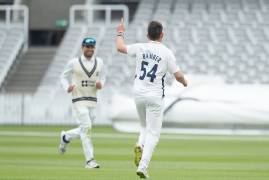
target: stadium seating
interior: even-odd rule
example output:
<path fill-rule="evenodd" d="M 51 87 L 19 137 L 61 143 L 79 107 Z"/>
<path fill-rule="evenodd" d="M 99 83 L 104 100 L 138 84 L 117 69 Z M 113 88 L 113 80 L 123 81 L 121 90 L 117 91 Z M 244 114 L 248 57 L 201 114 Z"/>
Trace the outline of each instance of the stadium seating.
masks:
<path fill-rule="evenodd" d="M 218 69 L 214 75 L 221 75 L 229 83 L 269 83 L 259 77 L 264 76 L 268 73 L 259 69 L 255 68 L 257 64 L 264 62 L 261 58 L 262 53 L 264 59 L 268 58 L 268 51 L 266 48 L 268 45 L 268 29 L 266 26 L 268 15 L 266 8 L 262 9 L 261 3 L 264 3 L 265 1 L 228 0 L 224 1 L 176 1 L 176 7 L 182 7 L 182 4 L 185 4 L 185 8 L 180 11 L 185 13 L 185 17 L 181 23 L 183 27 L 177 28 L 177 32 L 171 33 L 178 37 L 170 39 L 177 39 L 184 38 L 177 42 L 176 54 L 186 53 L 191 57 L 187 59 L 183 59 L 187 56 L 178 57 L 178 63 L 181 65 L 184 72 L 197 74 L 208 74 L 208 70 L 213 72 Z M 171 21 L 171 29 L 176 27 L 176 20 L 181 21 L 181 17 L 176 15 L 178 10 L 174 12 L 173 18 Z M 201 71 L 201 64 L 207 65 L 211 61 L 213 66 L 206 67 L 206 71 Z M 188 46 L 192 47 L 194 53 L 184 50 L 184 46 Z M 263 64 L 263 65 L 268 68 L 268 61 Z M 208 59 L 201 58 L 201 55 L 205 55 Z M 194 61 L 194 63 L 187 63 L 187 61 Z M 195 15 L 199 12 L 200 16 Z M 169 31 L 165 34 L 171 34 Z M 243 55 L 245 59 L 241 59 Z M 183 49 L 184 52 L 179 51 Z M 186 65 L 191 64 L 190 67 Z"/>
<path fill-rule="evenodd" d="M 162 1 L 142 0 L 139 5 L 133 21 L 128 28 L 126 34 L 126 43 L 146 42 L 146 28 L 148 21 L 153 20 L 161 21 L 164 25 L 165 36 L 164 43 L 170 47 L 176 55 L 178 63 L 184 72 L 190 74 L 198 74 L 220 76 L 228 83 L 238 83 L 251 84 L 256 83 L 260 84 L 269 83 L 268 78 L 269 60 L 269 27 L 268 23 L 269 14 L 267 1 L 235 0 L 192 0 Z M 110 44 L 113 39 L 113 29 L 108 28 L 99 49 L 98 54 L 105 54 L 104 59 L 112 60 L 118 63 L 108 63 L 109 74 L 113 74 L 119 70 L 127 73 L 124 75 L 112 75 L 108 77 L 108 82 L 114 82 L 116 77 L 119 84 L 124 83 L 132 83 L 132 79 L 127 80 L 133 73 L 128 70 L 133 69 L 135 65 L 131 59 L 113 52 L 114 45 L 108 46 L 106 43 Z M 124 62 L 126 58 L 127 63 Z"/>
<path fill-rule="evenodd" d="M 167 1 L 141 0 L 139 4 L 133 20 L 128 27 L 125 37 L 126 43 L 147 42 L 146 31 L 147 23 L 151 20 L 157 20 L 163 22 L 165 35 L 164 43 L 174 51 L 179 65 L 184 72 L 190 74 L 200 74 L 212 76 L 220 76 L 228 83 L 242 83 L 247 84 L 260 83 L 265 84 L 269 83 L 268 73 L 269 65 L 269 3 L 265 0 L 251 1 L 253 0 L 179 0 L 175 1 L 171 0 Z M 129 87 L 131 87 L 135 66 L 135 62 L 129 57 L 120 55 L 116 52 L 115 43 L 115 25 L 107 27 L 89 27 L 85 24 L 69 28 L 67 33 L 47 73 L 42 82 L 41 90 L 47 85 L 55 83 L 67 61 L 81 52 L 79 47 L 82 38 L 86 35 L 96 37 L 98 43 L 97 54 L 104 59 L 108 70 L 107 82 L 108 86 L 121 88 L 123 82 Z M 125 86 L 122 90 L 128 93 Z"/>
<path fill-rule="evenodd" d="M 209 74 L 220 75 L 225 79 L 227 83 L 269 83 L 265 78 L 268 72 L 260 67 L 268 68 L 269 62 L 268 57 L 269 53 L 268 48 L 269 14 L 267 1 L 263 0 L 258 1 L 244 0 L 227 0 L 223 1 L 211 0 L 180 0 L 176 1 L 166 1 L 164 10 L 160 10 L 164 1 L 159 1 L 157 5 L 151 4 L 152 7 L 157 7 L 150 20 L 157 20 L 162 22 L 165 27 L 165 38 L 164 43 L 168 45 L 175 53 L 179 64 L 184 72 L 194 74 Z"/>

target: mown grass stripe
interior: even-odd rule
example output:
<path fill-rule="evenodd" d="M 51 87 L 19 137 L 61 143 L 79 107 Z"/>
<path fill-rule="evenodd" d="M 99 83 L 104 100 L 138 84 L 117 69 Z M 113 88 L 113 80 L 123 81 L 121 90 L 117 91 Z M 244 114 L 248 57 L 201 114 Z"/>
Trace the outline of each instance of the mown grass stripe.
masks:
<path fill-rule="evenodd" d="M 58 154 L 59 132 L 59 127 L 52 128 L 49 132 L 45 132 L 49 128 L 33 127 L 27 127 L 26 129 L 34 133 L 42 132 L 46 136 L 28 136 L 0 135 L 0 180 L 44 180 L 130 180 L 135 180 L 140 179 L 135 175 L 136 168 L 133 162 L 133 147 L 138 134 L 128 134 L 115 132 L 110 129 L 106 130 L 102 130 L 98 129 L 93 135 L 93 141 L 95 149 L 95 158 L 101 165 L 101 169 L 97 170 L 88 170 L 84 169 L 85 161 L 82 151 L 80 140 L 73 141 L 70 145 L 66 154 L 62 155 Z M 269 180 L 269 144 L 265 137 L 230 137 L 214 136 L 210 137 L 206 136 L 199 137 L 190 135 L 167 135 L 165 133 L 156 149 L 149 170 L 150 175 L 152 180 L 163 180 L 167 179 L 176 180 Z M 18 127 L 7 131 L 22 133 Z M 113 138 L 114 135 L 119 138 Z M 2 133 L 4 130 L 0 128 Z M 111 138 L 106 136 L 112 136 Z"/>

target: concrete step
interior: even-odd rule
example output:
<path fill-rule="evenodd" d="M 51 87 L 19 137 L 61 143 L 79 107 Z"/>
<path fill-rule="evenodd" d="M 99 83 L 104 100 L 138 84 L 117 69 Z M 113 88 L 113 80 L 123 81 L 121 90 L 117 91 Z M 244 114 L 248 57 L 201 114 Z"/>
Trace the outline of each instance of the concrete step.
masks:
<path fill-rule="evenodd" d="M 36 73 L 40 73 L 46 71 L 47 67 L 48 66 L 43 65 L 41 66 L 32 66 L 27 68 L 25 65 L 24 68 L 20 68 L 17 72 L 18 74 L 22 73 L 23 74 Z"/>
<path fill-rule="evenodd" d="M 27 93 L 34 93 L 36 90 L 36 88 L 27 86 L 23 87 L 22 86 L 20 87 L 15 86 L 17 87 L 10 87 L 7 89 L 5 90 L 8 92 L 12 92 Z"/>
<path fill-rule="evenodd" d="M 25 59 L 29 61 L 39 59 L 47 59 L 48 60 L 52 58 L 53 57 L 53 53 L 55 52 L 52 52 L 48 54 L 41 54 L 43 53 L 35 54 L 27 54 L 25 55 Z"/>
<path fill-rule="evenodd" d="M 27 92 L 31 93 L 35 91 L 38 87 L 52 60 L 55 54 L 57 48 L 55 47 L 30 47 L 26 53 L 17 65 L 16 69 L 12 75 L 8 78 L 7 84 L 5 88 L 6 91 L 11 92 Z"/>
<path fill-rule="evenodd" d="M 10 82 L 10 84 L 18 83 L 23 82 L 30 82 L 28 81 L 36 82 L 41 80 L 43 78 L 39 76 L 29 76 L 24 78 L 20 78 L 22 77 L 12 79 Z"/>

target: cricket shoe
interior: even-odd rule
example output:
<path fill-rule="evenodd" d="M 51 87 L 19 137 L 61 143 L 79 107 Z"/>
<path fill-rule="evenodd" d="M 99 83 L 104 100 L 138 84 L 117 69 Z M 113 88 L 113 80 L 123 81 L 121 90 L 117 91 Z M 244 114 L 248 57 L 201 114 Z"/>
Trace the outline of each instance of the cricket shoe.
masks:
<path fill-rule="evenodd" d="M 146 168 L 140 167 L 139 166 L 136 172 L 136 173 L 140 178 L 147 179 L 149 178 L 149 176 L 147 172 Z"/>
<path fill-rule="evenodd" d="M 65 138 L 65 131 L 62 131 L 60 136 L 60 140 L 59 151 L 62 155 L 63 154 L 66 152 L 66 148 L 69 142 L 69 140 L 68 142 Z"/>
<path fill-rule="evenodd" d="M 89 169 L 100 168 L 100 165 L 93 159 L 90 160 L 86 162 L 88 163 L 86 164 L 85 168 Z"/>
<path fill-rule="evenodd" d="M 134 149 L 135 157 L 134 161 L 136 166 L 137 167 L 138 167 L 140 160 L 141 160 L 143 151 L 141 147 L 136 145 Z"/>

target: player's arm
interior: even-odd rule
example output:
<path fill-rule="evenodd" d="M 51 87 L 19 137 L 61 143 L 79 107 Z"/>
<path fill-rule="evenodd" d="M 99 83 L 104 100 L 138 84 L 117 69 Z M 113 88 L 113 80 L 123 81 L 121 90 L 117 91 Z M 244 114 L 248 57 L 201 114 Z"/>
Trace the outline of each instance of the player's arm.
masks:
<path fill-rule="evenodd" d="M 187 84 L 187 81 L 184 76 L 184 74 L 180 71 L 178 71 L 174 73 L 174 76 L 177 81 L 183 84 L 183 86 L 185 86 L 186 88 Z"/>
<path fill-rule="evenodd" d="M 176 63 L 176 59 L 173 53 L 171 52 L 168 58 L 168 68 L 170 73 L 173 74 L 176 80 L 181 83 L 186 87 L 187 85 L 187 81 L 184 76 L 184 75 L 180 70 Z"/>
<path fill-rule="evenodd" d="M 124 25 L 123 18 L 122 18 L 120 23 L 117 28 L 117 32 L 116 43 L 117 51 L 122 53 L 127 54 L 127 48 L 124 41 L 124 35 L 125 29 Z"/>
<path fill-rule="evenodd" d="M 104 65 L 102 60 L 100 58 L 101 63 L 102 61 L 101 65 L 102 63 L 101 68 L 99 78 L 96 82 L 96 88 L 98 89 L 102 89 L 105 83 L 106 79 L 105 71 L 106 73 Z"/>
<path fill-rule="evenodd" d="M 73 60 L 69 61 L 61 75 L 60 78 L 61 83 L 64 89 L 65 90 L 69 93 L 72 92 L 75 87 L 75 85 L 72 85 L 71 82 L 71 77 L 73 69 Z"/>

